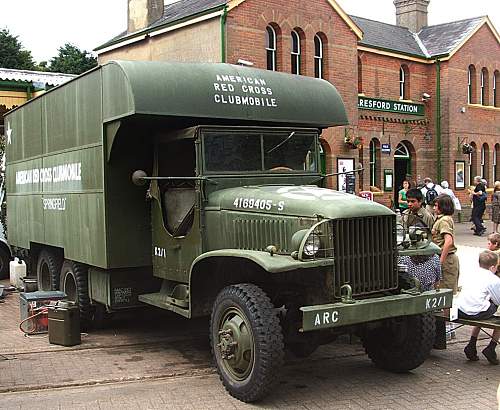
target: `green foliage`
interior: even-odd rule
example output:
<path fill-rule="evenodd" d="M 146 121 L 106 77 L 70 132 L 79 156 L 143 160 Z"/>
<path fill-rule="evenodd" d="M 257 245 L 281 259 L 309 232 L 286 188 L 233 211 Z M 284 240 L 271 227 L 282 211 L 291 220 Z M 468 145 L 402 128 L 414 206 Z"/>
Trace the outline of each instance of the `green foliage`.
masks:
<path fill-rule="evenodd" d="M 35 66 L 31 52 L 24 49 L 17 36 L 14 36 L 5 28 L 0 30 L 0 67 L 5 68 L 20 69 L 33 70 Z"/>
<path fill-rule="evenodd" d="M 58 49 L 58 55 L 50 60 L 49 71 L 71 74 L 80 74 L 96 66 L 97 66 L 97 59 L 88 52 L 80 49 L 72 44 L 67 43 Z"/>

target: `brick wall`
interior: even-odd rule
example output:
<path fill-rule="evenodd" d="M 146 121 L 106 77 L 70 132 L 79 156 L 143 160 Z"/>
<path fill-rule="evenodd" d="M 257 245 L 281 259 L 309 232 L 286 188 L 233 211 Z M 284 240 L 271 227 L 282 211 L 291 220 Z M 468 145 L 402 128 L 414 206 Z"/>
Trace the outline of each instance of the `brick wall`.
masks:
<path fill-rule="evenodd" d="M 254 0 L 245 2 L 231 11 L 227 20 L 227 63 L 236 63 L 239 58 L 253 62 L 255 67 L 265 69 L 267 65 L 266 54 L 266 27 L 271 24 L 277 33 L 277 70 L 291 73 L 291 31 L 296 29 L 301 37 L 301 74 L 314 77 L 314 36 L 319 32 L 324 44 L 324 78 L 332 83 L 339 91 L 346 105 L 349 122 L 349 129 L 357 129 L 358 116 L 357 107 L 357 36 L 326 0 L 311 0 L 306 2 L 295 0 L 285 2 L 277 0 Z M 359 153 L 355 150 L 347 151 L 343 145 L 344 127 L 337 127 L 324 130 L 322 135 L 327 153 L 332 154 L 327 157 L 327 173 L 336 170 L 336 157 L 355 157 L 358 163 Z M 335 178 L 330 178 L 330 185 L 336 187 Z"/>
<path fill-rule="evenodd" d="M 442 104 L 444 109 L 443 116 L 443 142 L 445 150 L 443 154 L 444 169 L 454 189 L 455 182 L 454 171 L 455 161 L 465 161 L 466 171 L 466 186 L 470 184 L 472 178 L 476 175 L 482 175 L 481 168 L 481 148 L 483 144 L 487 144 L 487 151 L 484 176 L 488 181 L 489 186 L 493 186 L 493 152 L 496 145 L 497 155 L 496 179 L 500 180 L 500 108 L 494 108 L 492 87 L 494 70 L 500 70 L 500 46 L 489 28 L 484 24 L 469 40 L 449 61 L 442 64 L 442 85 L 443 93 Z M 475 101 L 479 102 L 480 82 L 480 72 L 483 67 L 487 67 L 489 86 L 488 106 L 469 105 L 467 101 L 467 90 L 468 68 L 471 63 L 476 67 L 476 90 Z M 477 150 L 472 155 L 472 166 L 469 173 L 469 155 L 463 155 L 459 144 L 465 141 L 475 144 Z M 467 194 L 466 189 L 458 192 L 459 196 L 466 202 Z"/>

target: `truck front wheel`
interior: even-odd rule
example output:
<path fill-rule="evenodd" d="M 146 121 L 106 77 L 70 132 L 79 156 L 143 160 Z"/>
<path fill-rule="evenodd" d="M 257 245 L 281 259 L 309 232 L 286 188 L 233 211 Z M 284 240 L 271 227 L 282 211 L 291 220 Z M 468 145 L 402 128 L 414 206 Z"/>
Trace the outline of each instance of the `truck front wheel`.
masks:
<path fill-rule="evenodd" d="M 407 372 L 419 366 L 426 360 L 429 355 L 433 345 L 435 336 L 435 319 L 430 313 L 401 317 L 385 320 L 382 325 L 374 329 L 370 329 L 366 330 L 363 336 L 363 345 L 367 354 L 377 367 L 397 373 Z"/>
<path fill-rule="evenodd" d="M 88 269 L 84 264 L 66 260 L 62 265 L 60 277 L 60 290 L 66 293 L 68 300 L 72 301 L 78 304 L 80 312 L 80 322 L 84 328 L 88 325 L 91 319 L 91 309 L 88 285 Z"/>
<path fill-rule="evenodd" d="M 277 380 L 277 376 L 283 362 L 284 352 L 283 335 L 277 314 L 270 300 L 263 290 L 252 284 L 239 284 L 226 287 L 218 295 L 214 303 L 210 324 L 210 338 L 212 351 L 220 378 L 225 388 L 232 396 L 244 402 L 252 402 L 260 399 L 269 391 Z"/>

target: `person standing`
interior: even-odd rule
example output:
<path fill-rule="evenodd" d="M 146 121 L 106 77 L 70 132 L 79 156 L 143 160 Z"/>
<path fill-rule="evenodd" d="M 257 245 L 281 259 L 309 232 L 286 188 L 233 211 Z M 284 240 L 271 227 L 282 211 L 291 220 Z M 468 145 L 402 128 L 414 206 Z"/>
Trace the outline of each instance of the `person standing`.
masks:
<path fill-rule="evenodd" d="M 495 181 L 494 186 L 494 191 L 492 195 L 492 215 L 493 229 L 493 233 L 500 233 L 498 229 L 500 222 L 500 181 Z"/>
<path fill-rule="evenodd" d="M 442 193 L 448 195 L 452 198 L 454 205 L 455 209 L 455 213 L 461 211 L 461 204 L 458 198 L 454 193 L 452 189 L 449 188 L 449 184 L 446 180 L 441 182 L 441 187 L 443 188 Z"/>
<path fill-rule="evenodd" d="M 475 188 L 474 191 L 469 191 L 472 199 L 472 221 L 474 225 L 474 235 L 481 236 L 486 230 L 482 223 L 482 219 L 486 208 L 486 200 L 487 196 L 485 187 L 480 176 L 476 176 L 474 179 Z"/>
<path fill-rule="evenodd" d="M 456 253 L 457 249 L 454 242 L 455 233 L 454 230 L 454 222 L 452 216 L 454 212 L 454 206 L 451 197 L 445 194 L 440 194 L 434 202 L 434 208 L 436 216 L 436 220 L 432 228 L 432 241 L 441 248 L 441 253 L 440 260 L 442 268 L 442 277 L 441 288 L 452 289 L 454 294 L 458 291 L 459 265 L 459 261 Z"/>
<path fill-rule="evenodd" d="M 434 201 L 437 197 L 442 191 L 442 188 L 438 185 L 433 183 L 432 179 L 427 176 L 424 180 L 424 185 L 421 189 L 425 202 L 427 211 L 432 215 L 434 211 L 433 205 Z"/>
<path fill-rule="evenodd" d="M 399 209 L 403 212 L 407 209 L 408 209 L 407 195 L 407 191 L 409 190 L 411 185 L 409 181 L 408 180 L 404 180 L 402 184 L 403 188 L 399 191 L 398 196 L 398 203 Z"/>

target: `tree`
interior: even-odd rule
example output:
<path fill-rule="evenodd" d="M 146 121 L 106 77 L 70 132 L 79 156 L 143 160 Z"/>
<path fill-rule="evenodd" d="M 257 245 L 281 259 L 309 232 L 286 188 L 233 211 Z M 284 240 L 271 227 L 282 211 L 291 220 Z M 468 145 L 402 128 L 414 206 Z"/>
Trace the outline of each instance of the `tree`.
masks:
<path fill-rule="evenodd" d="M 96 66 L 97 66 L 97 59 L 89 52 L 80 50 L 79 48 L 69 43 L 67 43 L 58 49 L 58 55 L 50 60 L 49 71 L 71 74 L 80 74 Z"/>
<path fill-rule="evenodd" d="M 4 68 L 21 69 L 33 70 L 35 67 L 34 61 L 30 51 L 24 49 L 17 36 L 11 34 L 8 29 L 5 28 L 0 30 L 0 67 Z"/>

